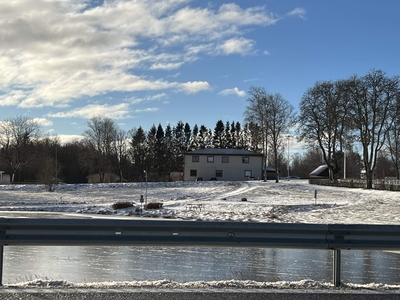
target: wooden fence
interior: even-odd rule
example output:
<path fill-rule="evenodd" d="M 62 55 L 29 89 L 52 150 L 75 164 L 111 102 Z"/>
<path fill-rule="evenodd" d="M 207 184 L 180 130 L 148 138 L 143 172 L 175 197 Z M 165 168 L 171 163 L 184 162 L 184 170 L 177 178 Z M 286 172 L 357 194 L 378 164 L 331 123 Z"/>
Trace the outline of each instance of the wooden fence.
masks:
<path fill-rule="evenodd" d="M 352 188 L 367 188 L 367 183 L 366 179 L 339 179 L 334 181 L 327 179 L 309 179 L 309 183 L 311 184 L 328 186 L 332 186 Z M 396 191 L 400 191 L 400 180 L 396 180 L 392 179 L 388 180 L 382 179 L 374 179 L 373 182 L 373 189 L 380 190 Z"/>

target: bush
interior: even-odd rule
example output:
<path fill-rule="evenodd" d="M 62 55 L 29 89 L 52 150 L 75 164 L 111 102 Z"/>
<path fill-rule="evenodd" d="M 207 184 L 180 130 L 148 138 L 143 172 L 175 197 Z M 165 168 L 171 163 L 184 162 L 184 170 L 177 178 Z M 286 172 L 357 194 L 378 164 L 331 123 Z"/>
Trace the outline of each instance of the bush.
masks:
<path fill-rule="evenodd" d="M 145 209 L 158 209 L 162 208 L 163 204 L 164 203 L 158 202 L 150 202 L 152 203 L 148 203 L 145 207 Z"/>
<path fill-rule="evenodd" d="M 126 201 L 119 201 L 121 202 L 117 202 L 113 204 L 112 203 L 112 208 L 115 210 L 131 207 L 133 207 L 134 206 L 132 202 Z"/>

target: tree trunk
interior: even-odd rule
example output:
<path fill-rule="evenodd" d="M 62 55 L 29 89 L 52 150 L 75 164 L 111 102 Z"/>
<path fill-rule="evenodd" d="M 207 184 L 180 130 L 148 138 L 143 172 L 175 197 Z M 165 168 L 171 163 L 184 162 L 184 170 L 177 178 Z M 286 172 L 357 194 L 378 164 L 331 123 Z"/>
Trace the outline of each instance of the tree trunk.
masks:
<path fill-rule="evenodd" d="M 373 172 L 372 172 L 369 170 L 368 169 L 366 173 L 367 179 L 367 189 L 372 189 L 373 187 Z"/>

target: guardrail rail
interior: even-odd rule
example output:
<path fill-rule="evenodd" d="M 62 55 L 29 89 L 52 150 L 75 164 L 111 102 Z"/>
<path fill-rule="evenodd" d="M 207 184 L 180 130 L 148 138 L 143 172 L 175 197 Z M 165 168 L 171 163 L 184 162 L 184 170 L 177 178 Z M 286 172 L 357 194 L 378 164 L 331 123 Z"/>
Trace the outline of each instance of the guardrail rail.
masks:
<path fill-rule="evenodd" d="M 333 282 L 336 287 L 340 286 L 341 250 L 400 250 L 400 225 L 366 225 L 320 224 L 255 223 L 235 222 L 205 222 L 161 220 L 96 219 L 41 219 L 19 218 L 0 218 L 0 284 L 2 284 L 4 246 L 89 246 L 93 245 L 104 246 L 162 246 L 195 247 L 248 247 L 269 248 L 318 249 L 333 250 Z"/>

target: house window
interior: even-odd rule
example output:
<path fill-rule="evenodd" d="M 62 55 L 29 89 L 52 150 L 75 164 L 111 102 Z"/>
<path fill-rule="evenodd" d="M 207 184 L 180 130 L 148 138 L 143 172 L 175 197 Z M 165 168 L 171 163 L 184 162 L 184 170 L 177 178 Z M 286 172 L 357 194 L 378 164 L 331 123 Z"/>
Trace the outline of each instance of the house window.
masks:
<path fill-rule="evenodd" d="M 223 171 L 221 170 L 216 170 L 216 177 L 222 177 L 223 173 Z"/>
<path fill-rule="evenodd" d="M 192 162 L 199 162 L 199 156 L 192 156 Z"/>
<path fill-rule="evenodd" d="M 242 157 L 242 163 L 249 163 L 249 157 Z"/>
<path fill-rule="evenodd" d="M 190 170 L 190 176 L 193 177 L 197 177 L 197 170 Z"/>
<path fill-rule="evenodd" d="M 244 176 L 247 178 L 252 177 L 252 171 L 250 170 L 245 170 L 244 172 Z"/>
<path fill-rule="evenodd" d="M 222 159 L 222 163 L 229 163 L 229 157 L 227 156 L 223 156 Z"/>
<path fill-rule="evenodd" d="M 207 156 L 207 162 L 210 163 L 214 163 L 214 156 Z"/>

